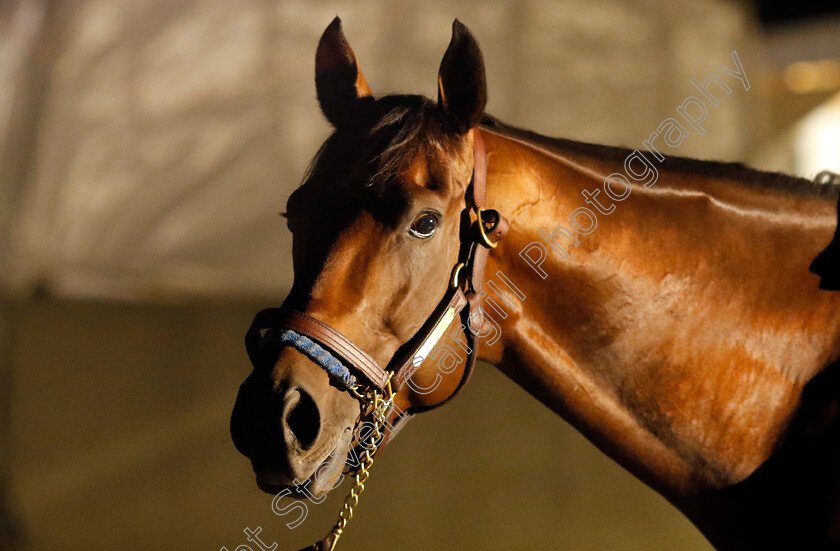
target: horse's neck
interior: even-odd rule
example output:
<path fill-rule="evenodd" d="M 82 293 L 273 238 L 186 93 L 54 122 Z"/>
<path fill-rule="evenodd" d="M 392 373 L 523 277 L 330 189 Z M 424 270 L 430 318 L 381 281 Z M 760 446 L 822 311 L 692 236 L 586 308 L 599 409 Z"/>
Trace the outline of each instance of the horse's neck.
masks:
<path fill-rule="evenodd" d="M 556 412 L 564 416 L 613 458 L 666 495 L 678 496 L 730 484 L 750 475 L 775 449 L 797 406 L 803 385 L 837 356 L 840 325 L 840 294 L 818 291 L 818 278 L 808 272 L 808 264 L 830 240 L 835 222 L 834 198 L 763 189 L 759 186 L 660 168 L 658 183 L 647 189 L 638 184 L 623 202 L 609 201 L 602 189 L 604 177 L 623 170 L 622 163 L 573 150 L 544 150 L 492 132 L 485 132 L 489 153 L 488 204 L 511 218 L 511 231 L 501 247 L 491 255 L 488 275 L 501 271 L 526 297 L 501 323 L 501 342 L 482 354 Z M 583 205 L 597 216 L 597 228 L 585 235 L 572 231 L 569 214 Z M 584 201 L 583 189 L 600 190 L 601 208 L 616 207 L 606 216 Z M 558 226 L 567 229 L 576 242 L 556 232 L 556 250 L 547 241 Z M 546 259 L 537 267 L 541 249 Z M 583 215 L 577 225 L 588 224 Z"/>

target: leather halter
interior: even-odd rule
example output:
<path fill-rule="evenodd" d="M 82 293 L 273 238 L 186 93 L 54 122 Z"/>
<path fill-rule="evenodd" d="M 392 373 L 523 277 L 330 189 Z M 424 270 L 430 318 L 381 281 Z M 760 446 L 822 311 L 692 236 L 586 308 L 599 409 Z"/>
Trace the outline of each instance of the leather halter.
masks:
<path fill-rule="evenodd" d="M 324 322 L 302 312 L 284 308 L 263 309 L 255 317 L 245 337 L 246 348 L 251 362 L 255 368 L 265 364 L 260 347 L 264 334 L 271 329 L 288 329 L 307 337 L 329 351 L 356 375 L 360 375 L 364 381 L 361 387 L 380 392 L 398 392 L 425 358 L 458 314 L 460 314 L 469 351 L 461 380 L 453 393 L 437 404 L 409 409 L 393 421 L 394 429 L 387 432 L 379 447 L 385 444 L 397 431 L 396 422 L 400 423 L 399 429 L 416 413 L 435 408 L 449 400 L 463 388 L 471 376 L 478 352 L 478 344 L 472 331 L 481 333 L 485 322 L 478 303 L 484 280 L 484 271 L 488 253 L 505 235 L 510 224 L 497 210 L 484 209 L 487 165 L 487 156 L 481 132 L 476 128 L 474 132 L 474 163 L 472 183 L 467 192 L 470 225 L 462 234 L 459 261 L 453 269 L 450 284 L 447 291 L 432 314 L 413 338 L 400 348 L 386 367 L 382 368 L 375 360 L 342 334 Z M 341 387 L 359 397 L 359 388 L 349 386 L 346 382 L 332 378 Z"/>

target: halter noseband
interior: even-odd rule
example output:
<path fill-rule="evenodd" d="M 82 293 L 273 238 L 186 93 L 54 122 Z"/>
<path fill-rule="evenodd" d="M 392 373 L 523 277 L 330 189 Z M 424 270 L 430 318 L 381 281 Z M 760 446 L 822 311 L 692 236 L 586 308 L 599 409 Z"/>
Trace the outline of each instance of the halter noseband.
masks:
<path fill-rule="evenodd" d="M 478 343 L 472 331 L 477 326 L 479 335 L 486 322 L 479 308 L 479 295 L 482 291 L 487 255 L 507 233 L 509 223 L 498 211 L 484 208 L 487 165 L 487 156 L 481 132 L 476 128 L 474 132 L 474 164 L 471 187 L 467 191 L 468 199 L 471 192 L 472 212 L 470 226 L 462 237 L 458 263 L 453 267 L 449 287 L 434 311 L 414 337 L 402 346 L 384 369 L 371 357 L 346 337 L 325 323 L 304 313 L 285 308 L 263 309 L 255 317 L 245 339 L 247 352 L 254 367 L 262 366 L 270 345 L 291 345 L 322 367 L 339 386 L 359 399 L 362 405 L 362 412 L 357 424 L 366 416 L 372 417 L 375 429 L 371 443 L 358 443 L 362 448 L 362 462 L 336 524 L 326 538 L 306 549 L 323 551 L 334 548 L 364 487 L 374 455 L 414 414 L 440 406 L 456 395 L 470 379 L 478 353 Z M 411 408 L 392 421 L 392 429 L 385 434 L 380 431 L 387 423 L 387 414 L 393 404 L 393 396 L 404 386 L 458 314 L 462 320 L 468 353 L 462 377 L 456 389 L 445 399 L 434 405 Z M 477 323 L 470 316 L 477 313 L 480 317 Z"/>

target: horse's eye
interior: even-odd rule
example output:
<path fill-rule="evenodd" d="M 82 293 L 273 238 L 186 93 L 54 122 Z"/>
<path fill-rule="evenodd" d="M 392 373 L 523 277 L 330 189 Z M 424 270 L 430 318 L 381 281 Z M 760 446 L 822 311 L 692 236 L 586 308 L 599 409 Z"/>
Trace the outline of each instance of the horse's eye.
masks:
<path fill-rule="evenodd" d="M 424 239 L 432 236 L 436 228 L 438 220 L 434 214 L 428 212 L 424 212 L 417 217 L 412 224 L 409 230 L 413 236 Z"/>

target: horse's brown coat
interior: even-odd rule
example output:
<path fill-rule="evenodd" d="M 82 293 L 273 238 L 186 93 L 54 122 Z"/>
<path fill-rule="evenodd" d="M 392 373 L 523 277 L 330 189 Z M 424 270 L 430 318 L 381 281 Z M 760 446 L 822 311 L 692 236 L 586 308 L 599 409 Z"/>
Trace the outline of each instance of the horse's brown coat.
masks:
<path fill-rule="evenodd" d="M 763 548 L 745 524 L 725 520 L 735 528 L 723 534 L 714 534 L 723 506 L 735 518 L 749 518 L 756 505 L 751 495 L 762 493 L 761 508 L 776 512 L 751 521 L 762 526 L 762 542 L 780 543 L 788 532 L 802 539 L 804 528 L 781 521 L 813 506 L 815 516 L 836 515 L 838 470 L 837 437 L 838 374 L 818 382 L 827 387 L 810 404 L 802 400 L 802 389 L 840 355 L 840 294 L 819 290 L 819 278 L 808 271 L 808 264 L 830 240 L 835 223 L 834 196 L 763 188 L 750 182 L 661 169 L 658 183 L 649 190 L 639 187 L 610 216 L 599 216 L 599 228 L 589 235 L 578 235 L 580 247 L 567 246 L 567 259 L 553 253 L 542 267 L 550 275 L 544 281 L 514 254 L 491 254 L 491 262 L 514 279 L 528 296 L 518 313 L 501 322 L 503 334 L 502 347 L 488 355 L 502 370 L 585 433 L 599 447 L 681 507 L 720 548 Z M 496 209 L 511 213 L 511 231 L 505 244 L 515 251 L 525 247 L 540 230 L 567 224 L 568 213 L 580 205 L 580 190 L 597 184 L 621 167 L 614 162 L 557 147 L 550 151 L 490 130 L 485 137 L 490 153 L 488 200 Z M 780 466 L 760 488 L 746 492 L 726 491 L 742 483 L 787 442 L 796 441 L 814 462 L 812 467 L 801 457 L 799 467 L 820 473 L 795 496 L 779 486 L 806 473 Z M 812 418 L 791 429 L 800 409 L 806 417 L 819 416 L 823 427 L 816 430 Z M 804 446 L 827 446 L 826 456 L 816 457 Z M 817 528 L 825 539 L 828 523 L 815 522 Z M 833 500 L 834 509 L 825 509 L 825 499 Z"/>

